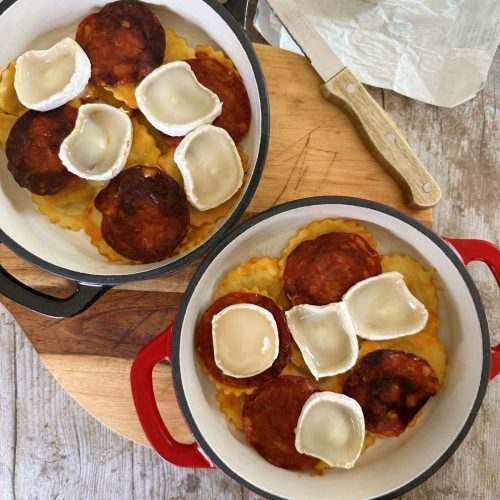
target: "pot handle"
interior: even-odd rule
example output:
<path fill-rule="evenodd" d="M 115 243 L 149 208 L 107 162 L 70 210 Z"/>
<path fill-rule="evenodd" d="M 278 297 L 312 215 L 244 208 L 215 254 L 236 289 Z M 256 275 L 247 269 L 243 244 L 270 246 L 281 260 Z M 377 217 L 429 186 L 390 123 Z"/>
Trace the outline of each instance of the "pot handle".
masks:
<path fill-rule="evenodd" d="M 69 297 L 61 299 L 36 290 L 22 283 L 13 276 L 4 268 L 0 264 L 0 294 L 15 302 L 36 312 L 55 318 L 62 318 L 74 316 L 91 306 L 94 302 L 110 288 L 109 286 L 90 285 L 81 283 L 77 283 L 75 292 Z"/>
<path fill-rule="evenodd" d="M 130 379 L 134 403 L 143 429 L 151 445 L 160 456 L 172 464 L 183 467 L 200 468 L 216 468 L 204 455 L 198 443 L 184 444 L 177 442 L 172 436 L 165 425 L 159 412 L 154 393 L 152 375 L 154 367 L 160 362 L 165 360 L 170 363 L 172 337 L 174 322 L 172 322 L 166 330 L 139 351 L 132 365 Z"/>
<path fill-rule="evenodd" d="M 483 240 L 475 239 L 465 239 L 443 238 L 459 255 L 465 265 L 473 261 L 481 261 L 487 264 L 494 276 L 500 287 L 500 248 L 492 243 Z M 491 357 L 490 380 L 496 377 L 500 372 L 500 344 L 495 346 L 491 347 Z"/>
<path fill-rule="evenodd" d="M 249 0 L 228 0 L 224 1 L 218 0 L 222 2 L 225 8 L 229 11 L 240 25 L 246 30 L 246 23 L 247 15 Z"/>

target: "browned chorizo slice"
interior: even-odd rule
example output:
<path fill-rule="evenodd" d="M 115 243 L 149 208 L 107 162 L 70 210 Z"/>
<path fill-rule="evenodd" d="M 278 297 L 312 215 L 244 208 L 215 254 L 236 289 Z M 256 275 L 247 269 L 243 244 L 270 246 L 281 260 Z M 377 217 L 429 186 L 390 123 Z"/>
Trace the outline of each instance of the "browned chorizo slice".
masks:
<path fill-rule="evenodd" d="M 194 59 L 186 60 L 195 74 L 200 83 L 214 92 L 219 98 L 223 104 L 221 115 L 214 120 L 213 125 L 225 129 L 236 143 L 240 142 L 248 131 L 250 126 L 251 114 L 250 104 L 247 92 L 242 80 L 238 74 L 213 58 L 207 57 L 201 57 Z M 165 134 L 165 140 L 170 146 L 175 147 L 179 144 L 182 137 L 172 137 Z"/>
<path fill-rule="evenodd" d="M 145 262 L 155 262 L 163 259 L 171 254 L 183 239 L 189 227 L 189 213 L 185 194 L 176 181 L 156 167 L 135 166 L 120 173 L 96 197 L 95 206 L 103 215 L 101 230 L 105 241 L 116 251 L 129 259 Z"/>
<path fill-rule="evenodd" d="M 185 136 L 172 136 L 165 134 L 161 133 L 162 137 L 165 142 L 171 147 L 176 148 L 180 143 Z"/>
<path fill-rule="evenodd" d="M 243 408 L 243 424 L 247 439 L 265 459 L 276 466 L 291 469 L 311 469 L 321 461 L 317 458 L 299 453 L 295 447 L 295 431 L 302 408 L 306 401 L 312 394 L 321 390 L 306 378 L 295 376 L 282 376 L 270 380 L 261 386 L 249 396 Z"/>
<path fill-rule="evenodd" d="M 162 64 L 165 52 L 166 42 L 165 33 L 158 19 L 144 3 L 133 0 L 121 0 L 106 5 L 98 13 L 92 14 L 82 20 L 77 29 L 76 40 L 87 54 L 92 64 L 91 83 L 100 86 L 114 86 L 124 83 L 136 83 Z"/>
<path fill-rule="evenodd" d="M 373 433 L 386 436 L 396 436 L 400 435 L 430 397 L 437 393 L 439 386 L 437 375 L 429 363 L 421 357 L 401 351 L 383 349 L 371 352 L 364 357 L 357 368 L 349 376 L 344 385 L 343 391 L 346 395 L 356 399 L 362 408 L 367 430 Z"/>
<path fill-rule="evenodd" d="M 364 279 L 381 273 L 381 266 L 380 259 L 376 251 L 361 236 L 352 233 L 330 232 L 319 236 L 313 240 L 306 240 L 299 244 L 290 254 L 287 259 L 283 277 L 285 292 L 293 306 L 304 303 L 316 305 L 324 305 L 339 301 L 346 291 L 354 284 Z"/>
<path fill-rule="evenodd" d="M 62 142 L 73 130 L 78 112 L 75 108 L 66 105 L 44 113 L 31 110 L 26 113 L 17 120 L 10 133 L 6 145 L 6 153 L 8 161 L 8 168 L 19 185 L 38 195 L 51 195 L 60 191 L 64 188 L 78 183 L 81 179 L 67 170 L 59 158 L 59 150 Z"/>
<path fill-rule="evenodd" d="M 285 317 L 281 309 L 271 298 L 255 293 L 232 293 L 224 296 L 215 301 L 202 315 L 196 327 L 195 346 L 199 357 L 210 375 L 216 380 L 227 385 L 237 387 L 254 387 L 280 374 L 290 359 L 290 334 Z M 238 378 L 224 374 L 215 363 L 212 334 L 212 317 L 230 305 L 242 303 L 254 304 L 266 309 L 271 312 L 277 324 L 279 337 L 279 351 L 278 356 L 271 366 L 261 373 L 250 377 Z"/>

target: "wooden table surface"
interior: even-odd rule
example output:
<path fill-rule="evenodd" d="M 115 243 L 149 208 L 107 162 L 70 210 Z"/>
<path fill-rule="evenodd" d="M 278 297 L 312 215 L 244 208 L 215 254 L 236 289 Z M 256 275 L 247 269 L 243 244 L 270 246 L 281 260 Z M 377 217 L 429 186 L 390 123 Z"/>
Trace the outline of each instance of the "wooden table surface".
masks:
<path fill-rule="evenodd" d="M 0 304 L 0 499 L 139 499 L 260 499 L 221 472 L 175 468 L 166 463 L 152 451 L 128 441 L 109 430 L 84 412 L 57 384 L 48 373 L 12 316 Z M 420 158 L 436 178 L 443 191 L 443 199 L 434 212 L 434 226 L 438 233 L 453 237 L 470 237 L 486 239 L 499 244 L 500 238 L 500 52 L 499 50 L 484 89 L 475 99 L 453 109 L 438 108 L 407 99 L 390 91 L 369 90 L 395 120 Z M 500 379 L 490 385 L 475 424 L 457 452 L 430 480 L 404 496 L 405 500 L 416 499 L 466 498 L 473 499 L 498 498 L 500 483 L 498 464 L 500 457 Z M 478 286 L 487 312 L 494 343 L 500 342 L 500 293 L 490 273 L 483 264 L 472 264 L 469 269 Z M 250 36 L 257 41 L 262 40 L 250 27 Z"/>

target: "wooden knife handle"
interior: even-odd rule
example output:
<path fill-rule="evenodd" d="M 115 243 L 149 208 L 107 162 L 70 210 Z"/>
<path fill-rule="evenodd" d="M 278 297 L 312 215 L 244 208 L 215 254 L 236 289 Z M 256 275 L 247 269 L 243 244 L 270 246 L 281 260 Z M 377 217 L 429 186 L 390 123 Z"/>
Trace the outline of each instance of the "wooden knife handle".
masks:
<path fill-rule="evenodd" d="M 437 204 L 441 197 L 441 192 L 439 187 L 432 177 L 415 155 L 399 129 L 386 112 L 377 104 L 358 79 L 346 68 L 321 87 L 322 96 L 333 102 L 345 111 L 362 137 L 366 145 L 375 157 L 397 181 L 403 189 L 407 203 L 412 207 L 422 209 L 431 207 Z"/>

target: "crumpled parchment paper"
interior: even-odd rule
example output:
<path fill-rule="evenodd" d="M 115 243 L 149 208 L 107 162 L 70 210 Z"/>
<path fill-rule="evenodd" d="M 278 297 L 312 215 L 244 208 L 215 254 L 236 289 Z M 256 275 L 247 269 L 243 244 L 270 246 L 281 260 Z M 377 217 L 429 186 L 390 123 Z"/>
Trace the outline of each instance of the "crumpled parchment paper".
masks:
<path fill-rule="evenodd" d="M 363 83 L 389 89 L 415 99 L 439 106 L 452 107 L 472 98 L 483 88 L 489 68 L 500 40 L 500 0 L 296 0 L 307 19 L 315 25 L 318 31 L 339 57 Z M 266 0 L 259 0 L 254 24 L 270 44 L 300 53 L 300 49 L 291 38 L 271 10 Z"/>

